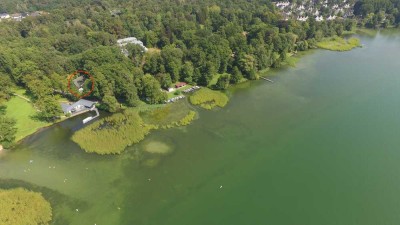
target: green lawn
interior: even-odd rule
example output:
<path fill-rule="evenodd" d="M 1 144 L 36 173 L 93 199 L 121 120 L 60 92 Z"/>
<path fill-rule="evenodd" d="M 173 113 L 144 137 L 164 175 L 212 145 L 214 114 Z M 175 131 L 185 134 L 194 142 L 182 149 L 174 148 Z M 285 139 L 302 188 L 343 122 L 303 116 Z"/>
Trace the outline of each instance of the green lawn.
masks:
<path fill-rule="evenodd" d="M 209 83 L 208 87 L 212 87 L 214 84 L 215 86 L 219 78 L 222 74 L 217 73 L 217 74 L 214 75 L 212 79 Z"/>
<path fill-rule="evenodd" d="M 31 134 L 38 130 L 40 128 L 47 126 L 52 124 L 49 123 L 38 121 L 32 118 L 36 113 L 36 111 L 32 105 L 32 104 L 23 99 L 19 97 L 13 96 L 6 104 L 7 107 L 6 112 L 6 116 L 16 119 L 17 122 L 16 127 L 17 127 L 16 142 Z M 18 90 L 17 93 L 22 95 L 24 93 Z"/>

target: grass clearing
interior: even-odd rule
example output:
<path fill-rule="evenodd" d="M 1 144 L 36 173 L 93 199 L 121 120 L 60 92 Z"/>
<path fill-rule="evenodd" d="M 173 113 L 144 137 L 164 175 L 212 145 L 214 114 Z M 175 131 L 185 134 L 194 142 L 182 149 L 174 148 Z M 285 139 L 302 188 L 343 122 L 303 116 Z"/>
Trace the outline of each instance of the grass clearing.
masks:
<path fill-rule="evenodd" d="M 37 112 L 33 105 L 20 97 L 14 96 L 5 104 L 7 107 L 6 112 L 6 116 L 16 119 L 17 134 L 16 132 L 16 141 L 18 141 L 29 135 L 35 133 L 39 129 L 50 125 L 52 124 L 34 119 L 34 117 Z"/>
<path fill-rule="evenodd" d="M 190 100 L 191 104 L 196 105 L 198 105 L 206 109 L 211 109 L 217 106 L 219 107 L 223 107 L 227 104 L 229 99 L 227 95 L 219 91 L 214 91 L 207 88 L 202 88 L 190 96 Z"/>
<path fill-rule="evenodd" d="M 352 38 L 346 39 L 348 40 L 338 37 L 334 37 L 325 39 L 324 40 L 317 43 L 317 47 L 328 50 L 335 51 L 348 51 L 354 49 L 352 48 L 360 47 L 360 40 L 357 38 Z"/>
<path fill-rule="evenodd" d="M 212 79 L 209 83 L 208 87 L 211 87 L 217 84 L 219 77 L 223 74 L 218 74 L 220 73 L 216 74 L 215 74 Z"/>

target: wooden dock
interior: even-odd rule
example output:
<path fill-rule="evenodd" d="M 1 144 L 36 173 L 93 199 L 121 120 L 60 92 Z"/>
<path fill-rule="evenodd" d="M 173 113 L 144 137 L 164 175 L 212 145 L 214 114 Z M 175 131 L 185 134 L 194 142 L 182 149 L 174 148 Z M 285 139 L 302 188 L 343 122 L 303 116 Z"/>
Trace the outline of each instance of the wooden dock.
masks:
<path fill-rule="evenodd" d="M 96 115 L 95 116 L 91 116 L 86 118 L 82 121 L 83 123 L 84 124 L 85 124 L 98 117 L 99 117 L 99 113 L 98 109 L 94 106 L 89 110 L 91 111 L 95 111 L 96 113 Z"/>
<path fill-rule="evenodd" d="M 269 82 L 274 83 L 274 81 L 264 77 L 260 76 L 260 78 Z"/>

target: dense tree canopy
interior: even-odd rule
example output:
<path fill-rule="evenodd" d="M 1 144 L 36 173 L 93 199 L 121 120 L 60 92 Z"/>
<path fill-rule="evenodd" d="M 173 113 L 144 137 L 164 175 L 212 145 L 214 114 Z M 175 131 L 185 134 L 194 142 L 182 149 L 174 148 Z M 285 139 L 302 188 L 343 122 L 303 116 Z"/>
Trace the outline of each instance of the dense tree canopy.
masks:
<path fill-rule="evenodd" d="M 226 73 L 219 82 L 220 88 L 226 87 L 226 82 L 237 83 L 245 79 L 257 79 L 257 72 L 272 67 L 279 67 L 289 52 L 302 51 L 315 46 L 315 41 L 327 36 L 340 35 L 346 30 L 351 30 L 352 24 L 342 20 L 316 22 L 313 18 L 305 22 L 290 20 L 285 21 L 272 3 L 267 0 L 246 1 L 242 0 L 168 1 L 144 0 L 132 1 L 82 1 L 78 0 L 64 1 L 59 0 L 35 1 L 15 1 L 5 0 L 0 5 L 0 11 L 9 13 L 39 10 L 49 12 L 39 16 L 26 18 L 19 22 L 13 21 L 0 21 L 0 82 L 8 85 L 0 86 L 0 98 L 9 99 L 9 86 L 14 84 L 28 89 L 41 113 L 39 115 L 47 120 L 54 117 L 57 112 L 54 102 L 48 100 L 55 94 L 62 94 L 73 100 L 77 100 L 67 92 L 67 76 L 77 70 L 82 69 L 89 71 L 95 78 L 95 89 L 90 97 L 104 103 L 104 108 L 113 112 L 120 103 L 135 107 L 140 100 L 155 103 L 163 102 L 167 96 L 159 88 L 167 88 L 175 82 L 180 81 L 207 86 L 216 75 Z M 150 49 L 146 52 L 137 45 L 129 45 L 125 47 L 126 57 L 116 44 L 116 40 L 131 36 L 138 38 Z M 360 10 L 361 14 L 369 13 L 362 4 Z M 395 12 L 388 5 L 386 12 Z"/>

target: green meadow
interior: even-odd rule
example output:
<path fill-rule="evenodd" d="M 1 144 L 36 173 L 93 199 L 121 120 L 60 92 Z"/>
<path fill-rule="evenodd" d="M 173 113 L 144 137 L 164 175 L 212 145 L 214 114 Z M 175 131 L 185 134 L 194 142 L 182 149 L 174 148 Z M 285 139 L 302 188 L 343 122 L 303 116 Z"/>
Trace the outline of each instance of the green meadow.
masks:
<path fill-rule="evenodd" d="M 51 123 L 40 121 L 34 118 L 34 117 L 37 112 L 36 110 L 30 102 L 17 96 L 13 96 L 5 105 L 7 106 L 6 115 L 7 116 L 16 120 L 16 126 L 17 130 L 16 137 L 16 141 L 18 141 L 29 135 L 34 133 L 39 129 L 43 127 L 51 125 Z"/>

